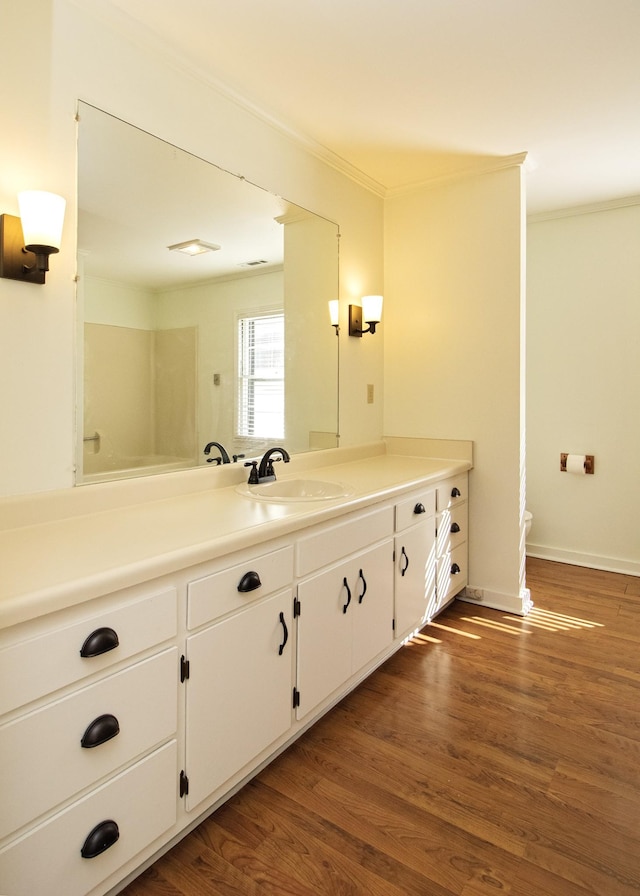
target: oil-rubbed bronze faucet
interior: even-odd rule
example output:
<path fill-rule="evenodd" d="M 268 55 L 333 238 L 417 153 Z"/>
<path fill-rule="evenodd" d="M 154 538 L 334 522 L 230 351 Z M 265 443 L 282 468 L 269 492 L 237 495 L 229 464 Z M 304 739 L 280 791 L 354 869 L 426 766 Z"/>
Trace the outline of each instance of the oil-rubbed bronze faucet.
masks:
<path fill-rule="evenodd" d="M 275 481 L 276 479 L 273 463 L 281 460 L 287 463 L 291 460 L 288 452 L 283 448 L 277 446 L 267 450 L 260 461 L 258 467 L 258 462 L 254 460 L 245 463 L 244 466 L 251 468 L 248 480 L 248 485 L 255 485 L 264 482 Z M 273 457 L 274 454 L 280 454 L 280 457 Z"/>
<path fill-rule="evenodd" d="M 288 452 L 283 448 L 277 446 L 266 451 L 261 460 L 258 470 L 258 477 L 260 481 L 270 481 L 276 479 L 275 472 L 273 466 L 274 459 L 272 459 L 274 454 L 280 454 L 281 458 L 275 458 L 276 461 L 281 460 L 287 463 L 291 460 Z"/>

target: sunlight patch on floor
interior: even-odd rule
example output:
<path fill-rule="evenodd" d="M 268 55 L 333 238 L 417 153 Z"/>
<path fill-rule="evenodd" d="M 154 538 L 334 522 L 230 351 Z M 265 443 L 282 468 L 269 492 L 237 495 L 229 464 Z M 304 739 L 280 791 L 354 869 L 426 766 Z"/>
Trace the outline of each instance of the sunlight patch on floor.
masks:
<path fill-rule="evenodd" d="M 427 636 L 422 632 L 421 632 L 414 635 L 406 642 L 408 646 L 420 646 L 420 644 L 429 644 L 434 643 L 439 644 L 443 642 L 436 638 Z"/>
<path fill-rule="evenodd" d="M 579 618 L 553 612 L 545 610 L 539 607 L 534 607 L 527 617 L 521 618 L 504 617 L 515 623 L 519 623 L 543 629 L 547 631 L 572 631 L 605 627 L 603 624 Z"/>
<path fill-rule="evenodd" d="M 470 639 L 477 640 L 481 639 L 480 635 L 464 631 L 460 629 L 445 625 L 434 621 L 434 622 L 429 623 L 429 627 L 439 629 L 457 634 Z"/>
<path fill-rule="evenodd" d="M 476 616 L 468 617 L 460 617 L 459 621 L 499 632 L 518 635 L 527 635 L 534 634 L 536 630 L 547 632 L 565 632 L 585 630 L 604 627 L 603 624 L 580 618 L 553 612 L 534 606 L 527 616 L 503 615 L 500 621 Z M 482 636 L 441 622 L 431 621 L 425 629 L 415 632 L 405 640 L 404 645 L 416 647 L 443 643 L 439 638 L 425 632 L 436 630 L 450 633 L 474 640 L 480 640 Z"/>
<path fill-rule="evenodd" d="M 518 635 L 521 634 L 531 634 L 523 629 L 517 629 L 509 625 L 504 624 L 500 622 L 482 618 L 480 617 L 461 617 L 462 621 L 467 622 L 497 631 Z"/>

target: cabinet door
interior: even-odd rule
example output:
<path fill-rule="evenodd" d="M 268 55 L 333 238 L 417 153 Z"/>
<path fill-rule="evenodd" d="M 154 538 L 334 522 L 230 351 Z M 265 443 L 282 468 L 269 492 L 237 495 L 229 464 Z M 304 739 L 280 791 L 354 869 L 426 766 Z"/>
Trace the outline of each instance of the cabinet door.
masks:
<path fill-rule="evenodd" d="M 296 713 L 298 719 L 303 718 L 351 676 L 351 650 L 352 634 L 350 608 L 354 600 L 353 585 L 348 579 L 349 569 L 347 564 L 339 564 L 299 584 L 298 589 L 298 598 L 300 605 L 297 633 L 297 687 L 299 695 L 299 703 Z"/>
<path fill-rule="evenodd" d="M 289 729 L 292 719 L 292 646 L 292 591 L 288 589 L 250 607 L 187 639 L 187 656 L 190 666 L 186 697 L 186 772 L 189 779 L 187 809 L 191 810 L 226 782 Z"/>
<path fill-rule="evenodd" d="M 360 553 L 301 583 L 298 588 L 299 599 L 297 685 L 299 694 L 298 719 L 302 719 L 391 643 L 393 636 L 393 579 L 392 540 Z"/>
<path fill-rule="evenodd" d="M 396 637 L 403 637 L 418 628 L 434 615 L 437 609 L 435 592 L 436 578 L 436 558 L 435 521 L 432 517 L 424 522 L 407 530 L 395 538 L 395 621 Z"/>
<path fill-rule="evenodd" d="M 393 593 L 393 544 L 391 539 L 386 542 L 357 556 L 351 564 L 352 569 L 350 581 L 354 583 L 355 590 L 351 611 L 353 631 L 352 639 L 353 647 L 351 672 L 356 673 L 393 641 L 394 598 Z"/>

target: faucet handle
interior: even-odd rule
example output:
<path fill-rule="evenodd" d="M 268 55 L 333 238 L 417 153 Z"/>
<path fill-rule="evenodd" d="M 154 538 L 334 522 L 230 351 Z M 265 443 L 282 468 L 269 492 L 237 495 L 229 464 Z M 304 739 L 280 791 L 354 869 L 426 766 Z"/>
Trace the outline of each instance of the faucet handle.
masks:
<path fill-rule="evenodd" d="M 274 468 L 274 463 L 284 460 L 284 457 L 277 457 L 269 456 L 266 463 L 266 467 L 263 474 L 263 478 L 269 479 L 271 478 L 275 480 L 276 476 Z"/>
<path fill-rule="evenodd" d="M 259 484 L 259 480 L 257 466 L 258 462 L 254 460 L 244 463 L 244 467 L 251 467 L 251 469 L 248 480 L 248 484 Z"/>

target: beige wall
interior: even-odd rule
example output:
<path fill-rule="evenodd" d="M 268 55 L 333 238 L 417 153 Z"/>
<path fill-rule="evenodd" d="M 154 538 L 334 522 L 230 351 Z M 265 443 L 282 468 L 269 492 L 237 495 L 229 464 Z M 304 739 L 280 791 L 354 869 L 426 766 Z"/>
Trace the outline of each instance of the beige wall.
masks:
<path fill-rule="evenodd" d="M 14 77 L 2 81 L 3 138 L 0 144 L 0 211 L 17 214 L 17 191 L 26 188 L 47 188 L 69 199 L 61 252 L 53 259 L 46 287 L 0 280 L 0 405 L 3 417 L 3 437 L 0 452 L 0 496 L 72 486 L 74 481 L 76 351 L 75 287 L 76 103 L 81 98 L 340 224 L 341 297 L 345 319 L 348 300 L 383 290 L 382 243 L 383 199 L 353 181 L 304 146 L 176 64 L 125 25 L 109 18 L 98 2 L 90 5 L 96 16 L 71 0 L 24 0 L 19 4 L 7 4 L 2 13 L 3 65 L 6 71 L 20 72 L 20 90 Z M 372 340 L 360 347 L 345 339 L 341 359 L 345 410 L 342 445 L 378 438 L 382 435 L 382 402 L 366 405 L 366 382 L 382 382 L 382 340 Z"/>
<path fill-rule="evenodd" d="M 535 516 L 527 551 L 534 556 L 640 574 L 640 537 L 637 516 L 640 476 L 637 469 L 640 439 L 640 199 L 633 205 L 530 222 L 528 230 L 527 388 L 528 392 L 527 441 L 528 506 Z M 579 476 L 560 472 L 560 453 L 595 454 L 595 475 Z"/>
<path fill-rule="evenodd" d="M 475 465 L 470 477 L 470 586 L 484 590 L 492 604 L 518 610 L 523 600 L 522 542 L 523 436 L 523 392 L 521 330 L 523 315 L 523 202 L 520 166 L 390 198 L 385 209 L 385 435 L 473 440 Z"/>
<path fill-rule="evenodd" d="M 328 302 L 330 296 L 337 297 L 338 287 L 337 267 L 325 264 L 327 258 L 337 258 L 338 240 L 335 228 L 326 221 L 315 217 L 298 217 L 284 225 L 285 256 L 284 291 L 286 314 L 286 356 L 285 389 L 286 443 L 292 451 L 308 450 L 314 432 L 322 445 L 336 448 L 337 426 L 337 391 L 338 341 L 329 323 Z"/>
<path fill-rule="evenodd" d="M 240 312 L 250 312 L 265 308 L 283 308 L 283 275 L 281 270 L 249 277 L 203 283 L 185 288 L 178 288 L 160 293 L 157 300 L 157 313 L 158 325 L 164 328 L 191 326 L 198 328 L 198 410 L 197 458 L 204 464 L 203 448 L 211 440 L 220 441 L 230 453 L 240 453 L 244 447 L 236 441 L 234 420 L 236 385 L 235 375 L 236 315 Z M 216 373 L 220 375 L 220 385 L 214 385 L 213 378 Z"/>

